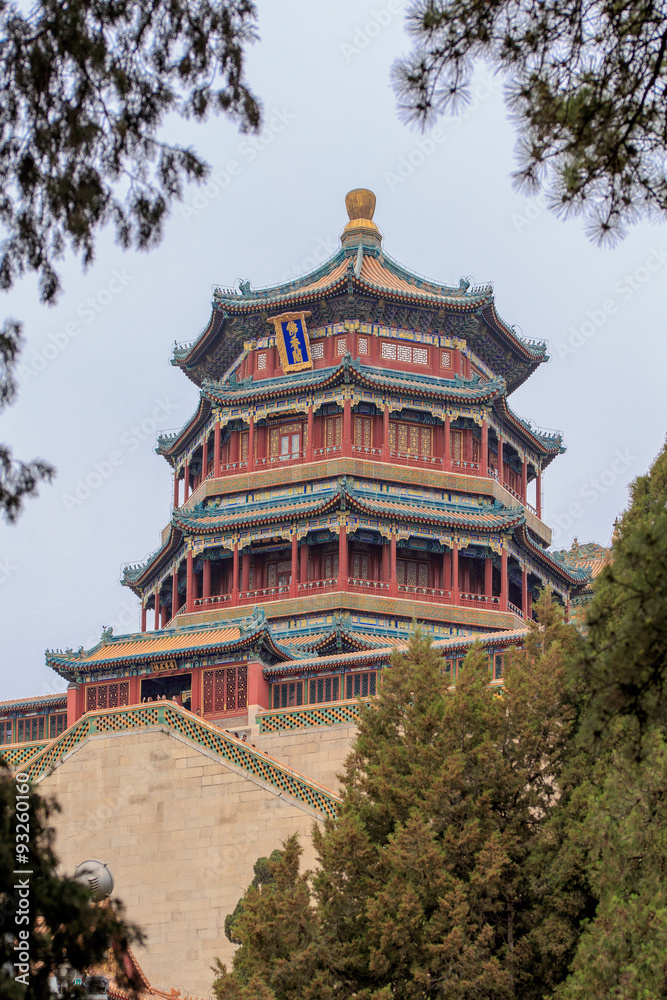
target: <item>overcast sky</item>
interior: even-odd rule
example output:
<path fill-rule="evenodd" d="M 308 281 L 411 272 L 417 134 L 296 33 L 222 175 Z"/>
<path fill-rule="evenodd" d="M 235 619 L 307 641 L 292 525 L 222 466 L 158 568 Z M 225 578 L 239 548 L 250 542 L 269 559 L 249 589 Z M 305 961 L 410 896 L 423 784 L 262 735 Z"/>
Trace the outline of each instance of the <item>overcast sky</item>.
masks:
<path fill-rule="evenodd" d="M 84 275 L 74 260 L 64 266 L 65 292 L 54 309 L 38 305 L 35 281 L 27 279 L 3 301 L 2 314 L 23 318 L 27 337 L 19 400 L 2 418 L 2 436 L 24 460 L 40 456 L 57 466 L 57 479 L 29 503 L 17 526 L 0 528 L 1 699 L 61 690 L 65 684 L 44 665 L 44 649 L 94 645 L 108 624 L 118 633 L 140 629 L 139 601 L 118 583 L 123 563 L 139 561 L 156 548 L 170 512 L 171 480 L 168 464 L 154 453 L 156 431 L 180 427 L 196 408 L 197 390 L 169 361 L 174 341 L 191 341 L 209 321 L 212 287 L 249 279 L 256 288 L 304 273 L 335 251 L 345 221 L 344 194 L 353 187 L 370 187 L 378 196 L 375 220 L 383 232 L 385 250 L 408 268 L 440 282 L 493 282 L 498 313 L 525 337 L 548 340 L 551 360 L 509 399 L 513 409 L 542 428 L 562 430 L 568 453 L 555 460 L 544 477 L 545 519 L 555 530 L 555 545 L 568 547 L 572 538 L 609 544 L 614 516 L 627 505 L 627 483 L 645 471 L 662 446 L 666 422 L 664 305 L 667 291 L 667 227 L 642 225 L 612 251 L 591 246 L 579 221 L 558 222 L 539 202 L 516 195 L 510 184 L 514 135 L 502 102 L 502 82 L 480 72 L 472 104 L 462 120 L 441 120 L 436 134 L 422 138 L 399 123 L 388 81 L 391 60 L 408 48 L 400 2 L 259 0 L 261 41 L 248 54 L 248 79 L 264 101 L 266 129 L 258 139 L 244 138 L 221 118 L 201 127 L 177 125 L 179 140 L 195 145 L 213 166 L 214 181 L 205 189 L 190 188 L 184 206 L 174 208 L 161 247 L 145 255 L 122 253 L 108 234 L 99 241 L 96 264 Z"/>

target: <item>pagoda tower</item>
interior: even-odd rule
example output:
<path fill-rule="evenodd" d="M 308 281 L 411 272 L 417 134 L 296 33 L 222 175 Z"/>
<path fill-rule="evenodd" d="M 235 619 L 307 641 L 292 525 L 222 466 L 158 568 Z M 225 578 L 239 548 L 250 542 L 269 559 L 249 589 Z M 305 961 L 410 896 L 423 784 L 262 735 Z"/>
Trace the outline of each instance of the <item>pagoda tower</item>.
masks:
<path fill-rule="evenodd" d="M 513 413 L 507 399 L 547 358 L 545 343 L 523 340 L 498 317 L 491 286 L 439 285 L 399 266 L 384 250 L 371 192 L 357 189 L 346 196 L 348 216 L 338 251 L 318 269 L 292 282 L 269 288 L 216 289 L 209 324 L 194 342 L 175 347 L 172 361 L 196 385 L 199 396 L 195 412 L 179 432 L 159 436 L 157 450 L 173 471 L 173 507 L 158 548 L 143 564 L 125 567 L 122 581 L 141 601 L 141 630 L 117 637 L 107 628 L 93 649 L 47 650 L 46 662 L 70 684 L 66 693 L 0 703 L 0 740 L 7 763 L 57 797 L 63 807 L 57 822 L 59 853 L 72 870 L 87 856 L 109 860 L 131 915 L 150 935 L 145 965 L 151 979 L 201 996 L 210 993 L 210 968 L 217 955 L 228 962 L 232 948 L 223 936 L 224 922 L 252 878 L 253 864 L 295 832 L 303 836 L 305 865 L 315 864 L 311 825 L 338 810 L 337 778 L 354 738 L 360 698 L 373 698 L 394 650 L 404 648 L 417 621 L 448 661 L 454 679 L 469 646 L 478 639 L 488 651 L 490 684 L 502 684 L 504 650 L 523 641 L 537 592 L 548 586 L 564 606 L 585 593 L 590 569 L 550 550 L 551 532 L 542 519 L 542 475 L 563 446 L 560 435 L 542 433 Z"/>
<path fill-rule="evenodd" d="M 340 249 L 318 269 L 294 281 L 269 288 L 216 288 L 209 324 L 194 342 L 175 346 L 172 361 L 197 386 L 200 401 L 182 430 L 159 436 L 157 451 L 173 468 L 173 509 L 159 547 L 143 564 L 125 567 L 123 581 L 141 600 L 141 634 L 117 638 L 105 633 L 94 651 L 47 655 L 48 662 L 72 683 L 67 724 L 89 710 L 135 704 L 166 696 L 208 719 L 245 721 L 249 704 L 263 711 L 339 702 L 374 693 L 390 648 L 404 645 L 416 620 L 455 658 L 477 637 L 488 646 L 494 681 L 502 680 L 502 649 L 520 638 L 537 592 L 548 586 L 567 609 L 571 593 L 585 585 L 586 575 L 547 552 L 552 533 L 542 519 L 542 474 L 563 449 L 561 435 L 541 433 L 511 410 L 507 397 L 548 359 L 544 342 L 523 339 L 497 315 L 492 286 L 439 285 L 408 271 L 387 255 L 374 216 L 375 195 L 364 189 L 349 192 Z"/>

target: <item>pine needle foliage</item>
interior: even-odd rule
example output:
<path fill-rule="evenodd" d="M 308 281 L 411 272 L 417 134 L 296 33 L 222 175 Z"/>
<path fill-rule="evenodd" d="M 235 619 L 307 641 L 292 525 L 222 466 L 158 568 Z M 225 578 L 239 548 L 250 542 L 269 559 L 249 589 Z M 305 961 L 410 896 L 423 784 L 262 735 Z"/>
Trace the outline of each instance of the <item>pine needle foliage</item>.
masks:
<path fill-rule="evenodd" d="M 296 844 L 288 840 L 283 861 L 274 870 L 277 885 L 248 890 L 235 932 L 242 942 L 230 972 L 223 970 L 215 985 L 217 1000 L 248 1000 L 260 984 L 272 1000 L 352 1000 L 472 1000 L 479 997 L 536 1000 L 565 977 L 583 906 L 553 912 L 550 883 L 543 878 L 542 864 L 558 852 L 544 841 L 544 831 L 558 803 L 558 788 L 577 714 L 567 695 L 564 675 L 567 652 L 579 640 L 546 595 L 537 608 L 543 622 L 534 627 L 525 650 L 508 654 L 503 689 L 491 685 L 490 661 L 482 646 L 473 645 L 455 682 L 429 637 L 417 631 L 404 655 L 395 655 L 373 704 L 361 703 L 358 736 L 342 776 L 343 800 L 339 816 L 312 831 L 320 865 L 313 875 L 299 875 Z M 551 936 L 557 932 L 561 945 L 552 947 Z"/>
<path fill-rule="evenodd" d="M 639 747 L 643 732 L 654 723 L 664 727 L 667 723 L 667 448 L 666 444 L 647 475 L 636 478 L 631 487 L 631 505 L 619 521 L 612 551 L 612 561 L 597 578 L 595 598 L 589 614 L 589 640 L 583 666 L 591 696 L 588 720 L 592 733 L 599 737 L 613 718 L 620 716 L 631 720 Z"/>
<path fill-rule="evenodd" d="M 664 168 L 667 145 L 667 10 L 664 3 L 650 3 L 645 0 L 540 0 L 413 0 L 408 9 L 408 30 L 414 41 L 412 52 L 394 64 L 393 73 L 402 118 L 425 126 L 443 112 L 456 111 L 469 101 L 473 65 L 483 60 L 506 80 L 506 102 L 518 130 L 515 183 L 529 194 L 544 189 L 549 207 L 559 215 L 583 214 L 589 235 L 598 242 L 613 242 L 641 217 L 667 219 L 667 179 Z"/>

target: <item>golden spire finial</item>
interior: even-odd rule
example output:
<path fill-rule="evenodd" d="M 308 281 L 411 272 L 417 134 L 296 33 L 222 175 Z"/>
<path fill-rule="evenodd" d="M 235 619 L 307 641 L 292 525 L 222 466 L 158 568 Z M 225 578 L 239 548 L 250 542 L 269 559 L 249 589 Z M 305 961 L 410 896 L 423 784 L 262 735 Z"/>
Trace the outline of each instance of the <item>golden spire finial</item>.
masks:
<path fill-rule="evenodd" d="M 361 189 L 355 189 L 347 193 L 345 197 L 346 208 L 350 221 L 362 219 L 372 221 L 376 203 L 376 198 L 373 192 L 367 189 Z"/>
<path fill-rule="evenodd" d="M 341 236 L 341 243 L 343 247 L 352 247 L 360 245 L 380 246 L 382 239 L 381 234 L 376 224 L 372 221 L 376 203 L 374 192 L 361 188 L 348 191 L 345 200 L 349 221 L 345 227 Z"/>

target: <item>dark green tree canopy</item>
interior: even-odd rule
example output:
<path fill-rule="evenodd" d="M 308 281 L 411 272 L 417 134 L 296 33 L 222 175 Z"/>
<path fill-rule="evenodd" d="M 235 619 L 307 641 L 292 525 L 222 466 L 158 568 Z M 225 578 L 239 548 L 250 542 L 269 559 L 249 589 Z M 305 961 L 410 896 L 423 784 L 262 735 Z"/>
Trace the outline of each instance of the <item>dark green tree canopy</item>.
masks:
<path fill-rule="evenodd" d="M 667 179 L 664 168 L 667 151 L 667 12 L 665 3 L 605 0 L 543 0 L 537 4 L 528 0 L 414 0 L 408 11 L 408 28 L 415 41 L 412 53 L 396 62 L 393 71 L 402 117 L 425 126 L 440 114 L 465 104 L 474 63 L 482 59 L 503 74 L 507 82 L 506 100 L 518 130 L 517 157 L 518 165 L 514 178 L 520 188 L 532 193 L 542 188 L 556 214 L 580 213 L 585 216 L 590 236 L 599 241 L 618 238 L 639 217 L 667 217 Z"/>
<path fill-rule="evenodd" d="M 96 237 L 103 226 L 110 224 L 123 248 L 149 249 L 159 241 L 171 201 L 182 196 L 184 182 L 204 179 L 209 168 L 193 150 L 165 140 L 161 132 L 168 116 L 203 120 L 211 113 L 223 113 L 244 131 L 257 129 L 261 118 L 261 107 L 246 83 L 244 73 L 245 48 L 256 38 L 256 10 L 252 0 L 71 0 L 37 0 L 29 6 L 13 0 L 0 0 L 0 289 L 7 290 L 26 272 L 37 273 L 42 301 L 53 304 L 61 287 L 56 266 L 67 250 L 81 256 L 84 267 L 93 261 Z M 51 479 L 55 470 L 45 461 L 22 462 L 13 458 L 10 448 L 0 444 L 0 510 L 10 522 L 17 518 L 24 498 L 34 493 L 40 481 Z M 21 324 L 9 319 L 0 332 L 0 412 L 16 394 L 12 373 L 21 345 Z"/>
<path fill-rule="evenodd" d="M 18 276 L 30 270 L 38 273 L 43 301 L 52 302 L 60 287 L 54 264 L 68 247 L 82 255 L 84 266 L 94 258 L 94 238 L 101 225 L 111 222 L 123 247 L 148 248 L 158 240 L 170 200 L 180 195 L 184 180 L 203 177 L 207 167 L 192 150 L 162 140 L 158 133 L 168 114 L 202 120 L 212 111 L 221 111 L 246 130 L 258 127 L 260 107 L 244 81 L 244 46 L 255 38 L 255 8 L 251 0 L 173 0 L 145 3 L 127 0 L 37 0 L 26 15 L 19 3 L 3 0 L 0 7 L 0 217 L 4 235 L 0 266 L 0 288 L 9 288 Z"/>

